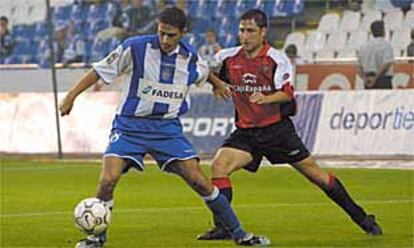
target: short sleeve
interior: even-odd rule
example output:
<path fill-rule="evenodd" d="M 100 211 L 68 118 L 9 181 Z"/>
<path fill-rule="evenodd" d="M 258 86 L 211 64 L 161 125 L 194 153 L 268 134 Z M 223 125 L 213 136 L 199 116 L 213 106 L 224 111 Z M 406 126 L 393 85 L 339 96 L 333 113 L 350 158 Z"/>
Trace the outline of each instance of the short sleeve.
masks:
<path fill-rule="evenodd" d="M 393 63 L 394 61 L 394 56 L 393 49 L 391 45 L 388 45 L 384 51 L 383 56 L 384 56 L 383 58 L 384 64 L 389 63 Z"/>
<path fill-rule="evenodd" d="M 196 62 L 197 66 L 198 77 L 196 83 L 194 84 L 199 85 L 200 85 L 206 82 L 208 78 L 210 72 L 209 67 L 207 61 L 203 60 L 199 55 L 199 60 Z"/>
<path fill-rule="evenodd" d="M 217 52 L 212 58 L 210 62 L 210 70 L 217 73 L 219 72 L 223 64 L 223 57 L 221 52 Z"/>
<path fill-rule="evenodd" d="M 113 83 L 118 76 L 128 67 L 132 64 L 131 50 L 131 46 L 126 46 L 120 45 L 105 58 L 98 62 L 92 64 L 92 67 L 103 81 L 108 84 Z"/>
<path fill-rule="evenodd" d="M 281 53 L 277 56 L 276 64 L 277 62 L 277 67 L 275 71 L 274 78 L 274 85 L 277 90 L 279 90 L 283 88 L 286 84 L 291 85 L 292 85 L 293 75 L 293 69 L 291 64 L 289 60 L 286 55 L 285 55 Z"/>

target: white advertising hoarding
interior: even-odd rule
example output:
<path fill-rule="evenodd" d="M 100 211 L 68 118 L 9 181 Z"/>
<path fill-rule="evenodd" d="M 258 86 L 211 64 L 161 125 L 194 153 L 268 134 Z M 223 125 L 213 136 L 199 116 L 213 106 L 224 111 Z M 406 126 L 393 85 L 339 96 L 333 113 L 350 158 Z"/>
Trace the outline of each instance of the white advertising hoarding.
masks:
<path fill-rule="evenodd" d="M 382 155 L 414 155 L 414 90 L 374 90 L 370 91 L 339 91 L 326 93 L 323 100 L 318 127 L 314 153 L 320 155 L 365 155 L 369 156 Z"/>

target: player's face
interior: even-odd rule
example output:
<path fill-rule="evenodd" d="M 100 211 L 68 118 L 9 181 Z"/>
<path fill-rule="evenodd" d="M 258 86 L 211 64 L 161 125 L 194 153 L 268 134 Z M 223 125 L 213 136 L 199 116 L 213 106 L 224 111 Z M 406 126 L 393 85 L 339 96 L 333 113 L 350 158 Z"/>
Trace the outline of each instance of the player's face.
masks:
<path fill-rule="evenodd" d="M 165 52 L 165 53 L 169 53 L 175 49 L 183 34 L 183 32 L 178 28 L 171 25 L 165 23 L 159 22 L 158 25 L 158 35 L 160 43 L 161 50 Z"/>
<path fill-rule="evenodd" d="M 239 36 L 240 42 L 244 49 L 248 52 L 254 52 L 259 49 L 260 49 L 264 42 L 264 40 L 266 33 L 266 28 L 260 28 L 256 23 L 254 20 L 242 20 L 240 21 L 239 30 Z"/>

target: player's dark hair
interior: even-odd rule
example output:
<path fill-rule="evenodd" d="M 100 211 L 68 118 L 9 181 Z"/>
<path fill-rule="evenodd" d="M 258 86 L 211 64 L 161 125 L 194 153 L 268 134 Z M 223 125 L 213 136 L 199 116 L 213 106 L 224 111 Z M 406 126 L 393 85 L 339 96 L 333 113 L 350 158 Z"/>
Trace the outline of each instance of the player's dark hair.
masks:
<path fill-rule="evenodd" d="M 258 27 L 263 28 L 267 28 L 268 25 L 267 18 L 266 14 L 262 11 L 258 9 L 250 9 L 242 14 L 241 19 L 242 20 L 254 20 Z"/>
<path fill-rule="evenodd" d="M 0 20 L 7 22 L 8 22 L 8 18 L 6 16 L 2 16 L 1 15 Z"/>
<path fill-rule="evenodd" d="M 384 22 L 380 20 L 376 21 L 374 21 L 370 26 L 371 32 L 374 37 L 383 37 L 385 34 L 384 26 Z"/>
<path fill-rule="evenodd" d="M 296 45 L 292 44 L 289 44 L 285 49 L 285 53 L 289 56 L 297 56 L 297 49 Z"/>
<path fill-rule="evenodd" d="M 174 6 L 172 6 L 164 9 L 160 14 L 158 18 L 159 22 L 165 23 L 178 28 L 183 32 L 186 28 L 187 22 L 187 18 L 184 12 L 180 9 Z"/>

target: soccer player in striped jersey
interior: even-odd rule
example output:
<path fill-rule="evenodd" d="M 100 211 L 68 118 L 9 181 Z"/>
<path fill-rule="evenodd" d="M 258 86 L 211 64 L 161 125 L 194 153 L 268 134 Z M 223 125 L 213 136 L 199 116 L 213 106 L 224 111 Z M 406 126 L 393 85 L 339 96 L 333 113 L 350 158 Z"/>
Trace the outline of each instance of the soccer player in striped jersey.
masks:
<path fill-rule="evenodd" d="M 108 147 L 103 156 L 103 168 L 101 174 L 96 197 L 106 202 L 109 207 L 113 208 L 113 195 L 114 189 L 122 174 L 132 168 L 143 171 L 144 167 L 143 158 L 147 153 L 153 156 L 161 170 L 179 175 L 202 197 L 209 208 L 220 220 L 231 234 L 236 244 L 247 246 L 266 245 L 271 242 L 265 237 L 258 236 L 248 233 L 242 228 L 226 197 L 206 179 L 199 165 L 199 159 L 193 147 L 185 137 L 178 117 L 186 112 L 189 107 L 189 99 L 187 95 L 190 85 L 203 83 L 209 77 L 209 71 L 206 62 L 200 59 L 194 47 L 180 41 L 185 30 L 187 19 L 183 11 L 175 7 L 168 7 L 159 15 L 157 35 L 137 36 L 128 39 L 100 62 L 93 64 L 93 68 L 74 86 L 70 90 L 59 106 L 62 115 L 69 114 L 78 95 L 100 79 L 106 83 L 113 83 L 120 74 L 125 75 L 123 98 L 113 121 Z M 83 248 L 102 247 L 106 240 L 106 232 L 101 235 L 92 235 L 79 242 L 76 247 Z"/>
<path fill-rule="evenodd" d="M 271 163 L 288 163 L 321 189 L 350 216 L 353 221 L 367 233 L 373 235 L 380 235 L 382 232 L 373 215 L 368 215 L 360 206 L 356 204 L 338 178 L 323 171 L 316 163 L 298 136 L 292 122 L 288 116 L 295 114 L 296 106 L 293 95 L 292 76 L 292 67 L 287 56 L 270 46 L 265 39 L 267 28 L 267 18 L 265 13 L 259 10 L 249 10 L 242 15 L 239 27 L 239 37 L 241 46 L 221 50 L 215 55 L 211 64 L 212 68 L 224 82 L 220 83 L 216 81 L 214 91 L 219 97 L 224 97 L 231 93 L 236 111 L 236 129 L 217 152 L 212 165 L 212 181 L 228 199 L 230 203 L 232 199 L 232 188 L 229 176 L 235 171 L 243 168 L 253 172 L 258 170 L 262 157 L 266 157 Z M 218 218 L 215 218 L 215 227 L 197 238 L 200 240 L 213 240 L 231 238 L 229 234 Z M 227 89 L 226 85 L 230 85 Z"/>

